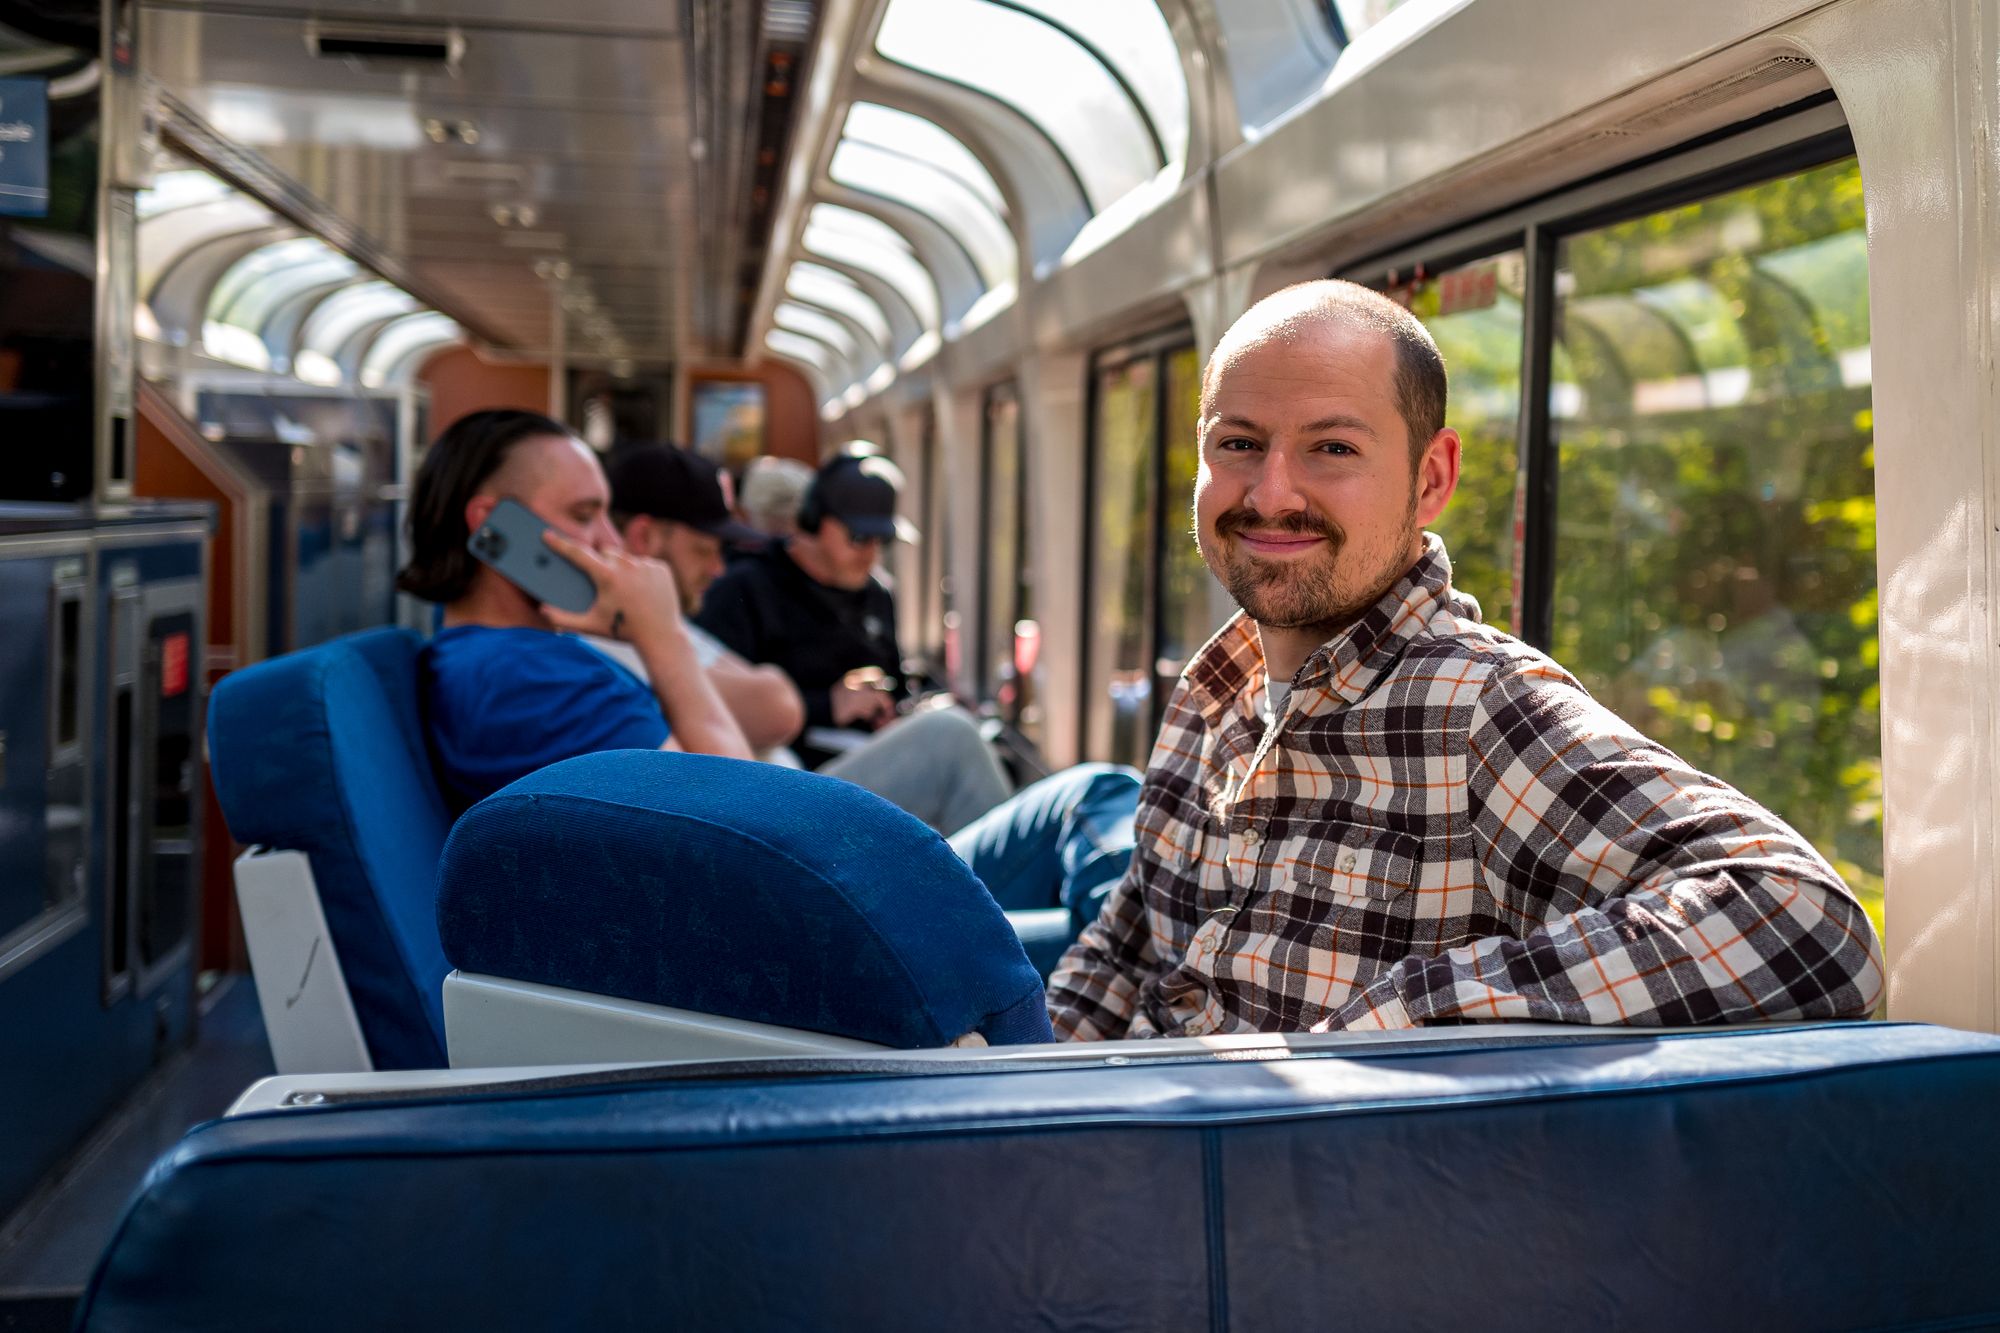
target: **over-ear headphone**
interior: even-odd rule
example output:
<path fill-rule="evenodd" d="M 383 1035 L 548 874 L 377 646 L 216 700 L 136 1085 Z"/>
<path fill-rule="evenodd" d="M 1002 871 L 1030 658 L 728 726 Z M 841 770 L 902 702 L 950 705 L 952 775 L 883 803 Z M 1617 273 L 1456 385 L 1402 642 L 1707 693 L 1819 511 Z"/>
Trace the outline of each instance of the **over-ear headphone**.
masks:
<path fill-rule="evenodd" d="M 817 534 L 822 527 L 824 512 L 820 491 L 820 479 L 816 476 L 803 497 L 795 521 L 800 531 L 809 534 Z"/>

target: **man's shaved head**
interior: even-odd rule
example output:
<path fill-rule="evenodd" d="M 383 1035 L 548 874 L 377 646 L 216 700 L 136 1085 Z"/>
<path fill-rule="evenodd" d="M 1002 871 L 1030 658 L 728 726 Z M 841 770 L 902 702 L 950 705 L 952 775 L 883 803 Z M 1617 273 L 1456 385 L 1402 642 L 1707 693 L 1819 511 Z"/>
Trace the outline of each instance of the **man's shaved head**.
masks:
<path fill-rule="evenodd" d="M 1258 302 L 1228 329 L 1214 349 L 1202 378 L 1201 414 L 1205 418 L 1212 413 L 1214 388 L 1220 373 L 1232 359 L 1253 348 L 1300 341 L 1328 329 L 1366 329 L 1387 338 L 1394 352 L 1397 407 L 1407 428 L 1413 460 L 1445 425 L 1447 385 L 1444 363 L 1429 332 L 1409 310 L 1370 288 L 1339 280 L 1317 280 L 1294 284 Z"/>

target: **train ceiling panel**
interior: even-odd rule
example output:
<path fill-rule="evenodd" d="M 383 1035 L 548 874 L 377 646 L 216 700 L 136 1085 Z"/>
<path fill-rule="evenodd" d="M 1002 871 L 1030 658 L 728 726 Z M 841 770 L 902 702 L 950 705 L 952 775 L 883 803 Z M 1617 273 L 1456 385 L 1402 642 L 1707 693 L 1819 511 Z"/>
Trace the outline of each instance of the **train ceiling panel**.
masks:
<path fill-rule="evenodd" d="M 320 214 L 302 221 L 330 237 L 359 236 L 429 302 L 507 349 L 537 356 L 552 349 L 556 304 L 567 309 L 565 336 L 572 359 L 649 363 L 739 355 L 768 239 L 772 188 L 789 138 L 796 70 L 816 22 L 816 4 L 790 0 L 748 5 L 725 0 L 600 0 L 565 10 L 538 0 L 427 0 L 417 14 L 369 0 L 345 0 L 336 11 L 307 0 L 251 0 L 250 4 L 168 0 L 147 8 L 145 65 L 177 103 L 234 147 L 250 151 Z"/>

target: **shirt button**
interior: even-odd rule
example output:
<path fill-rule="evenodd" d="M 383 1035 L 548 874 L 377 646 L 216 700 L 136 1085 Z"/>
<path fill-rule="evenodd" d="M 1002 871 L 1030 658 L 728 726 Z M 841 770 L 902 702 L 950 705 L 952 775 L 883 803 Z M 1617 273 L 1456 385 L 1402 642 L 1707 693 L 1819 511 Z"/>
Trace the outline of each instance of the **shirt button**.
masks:
<path fill-rule="evenodd" d="M 1245 830 L 1243 836 L 1245 842 L 1249 845 L 1255 846 L 1262 841 L 1262 834 L 1258 826 L 1252 825 Z"/>
<path fill-rule="evenodd" d="M 1357 862 L 1357 857 L 1354 851 L 1350 850 L 1343 853 L 1340 858 L 1338 864 L 1340 871 L 1350 873 L 1354 870 Z"/>

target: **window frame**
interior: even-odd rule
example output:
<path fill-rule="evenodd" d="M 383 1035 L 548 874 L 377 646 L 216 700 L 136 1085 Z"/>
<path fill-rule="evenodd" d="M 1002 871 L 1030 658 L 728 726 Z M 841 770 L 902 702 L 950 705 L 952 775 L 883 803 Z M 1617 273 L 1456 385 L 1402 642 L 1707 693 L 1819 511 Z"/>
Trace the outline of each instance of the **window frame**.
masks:
<path fill-rule="evenodd" d="M 1016 413 L 1015 440 L 1016 450 L 1013 545 L 1015 565 L 1008 625 L 1022 620 L 1024 571 L 1027 566 L 1027 506 L 1029 487 L 1029 452 L 1024 400 L 1018 380 L 1011 378 L 990 383 L 981 392 L 979 492 L 980 497 L 979 624 L 974 640 L 978 653 L 975 683 L 980 696 L 997 704 L 998 680 L 994 678 L 993 666 L 997 644 L 989 641 L 994 609 L 987 601 L 993 590 L 993 479 L 995 448 L 994 413 L 999 403 L 1011 398 Z M 1019 725 L 1021 696 L 1018 690 L 1013 707 L 1001 709 L 1001 715 L 1011 725 Z"/>
<path fill-rule="evenodd" d="M 1165 712 L 1167 690 L 1162 690 L 1156 667 L 1166 610 L 1164 568 L 1169 517 L 1166 511 L 1167 431 L 1170 427 L 1168 359 L 1175 353 L 1198 345 L 1191 323 L 1178 322 L 1092 352 L 1087 372 L 1084 417 L 1088 428 L 1083 506 L 1082 561 L 1084 583 L 1078 634 L 1082 648 L 1078 713 L 1080 734 L 1087 738 L 1107 696 L 1098 688 L 1106 664 L 1096 659 L 1093 630 L 1104 596 L 1094 577 L 1099 532 L 1098 507 L 1103 486 L 1103 468 L 1098 427 L 1101 375 L 1106 371 L 1146 361 L 1153 363 L 1154 429 L 1147 462 L 1151 482 L 1147 566 L 1150 575 L 1142 628 L 1143 660 L 1152 679 L 1145 733 L 1156 736 Z M 1130 756 L 1113 756 L 1120 762 L 1130 762 Z"/>
<path fill-rule="evenodd" d="M 1559 245 L 1568 237 L 1818 167 L 1857 154 L 1853 138 L 1834 94 L 1825 92 L 1474 221 L 1336 268 L 1331 275 L 1380 289 L 1411 273 L 1440 272 L 1519 248 L 1525 256 L 1520 417 L 1517 429 L 1516 513 L 1519 536 L 1514 552 L 1515 634 L 1545 652 L 1554 635 L 1558 477 L 1557 445 L 1550 408 Z"/>

